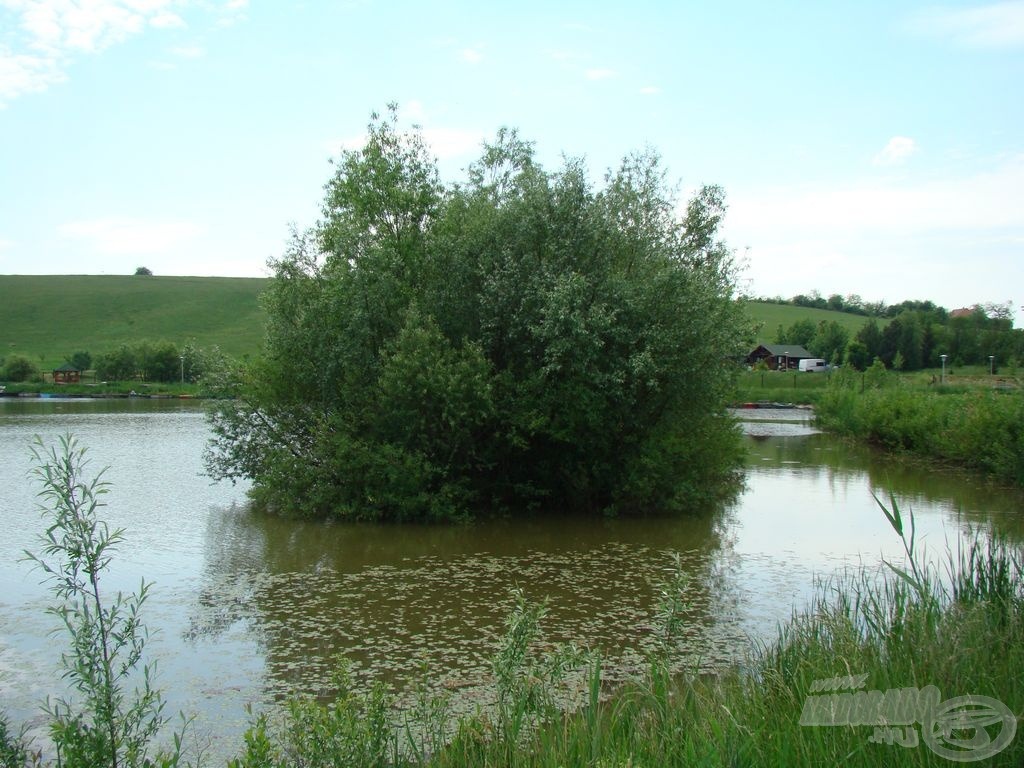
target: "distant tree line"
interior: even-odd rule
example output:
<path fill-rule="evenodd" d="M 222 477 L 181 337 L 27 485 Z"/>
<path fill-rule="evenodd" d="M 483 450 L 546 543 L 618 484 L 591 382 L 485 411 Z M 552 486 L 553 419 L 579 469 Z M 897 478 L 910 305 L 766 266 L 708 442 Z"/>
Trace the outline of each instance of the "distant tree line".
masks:
<path fill-rule="evenodd" d="M 132 344 L 122 344 L 115 349 L 94 356 L 88 351 L 77 351 L 67 356 L 66 362 L 80 371 L 93 370 L 97 379 L 117 381 L 135 381 L 165 383 L 183 381 L 194 383 L 202 378 L 227 367 L 227 357 L 215 346 L 209 349 L 203 349 L 189 342 L 180 347 L 172 342 L 143 340 Z M 18 354 L 0 360 L 0 380 L 11 382 L 23 382 L 42 381 L 42 373 L 38 364 L 26 356 Z"/>
<path fill-rule="evenodd" d="M 835 321 L 822 321 L 816 324 L 810 319 L 800 319 L 787 328 L 779 325 L 774 342 L 802 345 L 814 355 L 833 363 L 844 363 L 864 371 L 877 359 L 889 369 L 910 371 L 941 366 L 941 355 L 945 354 L 949 365 L 987 365 L 991 362 L 993 367 L 1007 367 L 1015 369 L 1024 358 L 1024 330 L 1013 328 L 1008 306 L 976 306 L 968 313 L 952 314 L 930 302 L 906 302 L 907 306 L 883 328 L 875 317 L 869 317 L 859 331 L 851 337 L 848 331 Z"/>
<path fill-rule="evenodd" d="M 867 301 L 857 294 L 849 294 L 844 297 L 834 293 L 825 298 L 816 290 L 806 294 L 798 294 L 787 299 L 781 296 L 767 297 L 745 297 L 748 301 L 777 304 L 834 311 L 870 317 L 887 318 L 894 318 L 905 312 L 923 312 L 931 314 L 944 323 L 951 312 L 929 300 L 905 300 L 890 306 L 883 301 Z M 987 303 L 975 305 L 972 309 L 980 309 L 988 318 L 1007 319 L 1012 318 L 1012 301 L 1003 303 Z"/>
<path fill-rule="evenodd" d="M 190 342 L 180 347 L 172 342 L 164 341 L 155 342 L 141 341 L 132 345 L 122 344 L 117 349 L 98 355 L 95 361 L 95 373 L 98 378 L 108 380 L 155 382 L 167 383 L 179 381 L 195 383 L 205 376 L 226 366 L 227 358 L 216 346 L 209 349 L 203 349 Z"/>

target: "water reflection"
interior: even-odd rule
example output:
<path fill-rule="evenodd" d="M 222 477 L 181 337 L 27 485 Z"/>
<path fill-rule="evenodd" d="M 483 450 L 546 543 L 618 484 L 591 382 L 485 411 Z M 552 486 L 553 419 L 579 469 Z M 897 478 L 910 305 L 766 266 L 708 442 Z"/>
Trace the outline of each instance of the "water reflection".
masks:
<path fill-rule="evenodd" d="M 546 636 L 552 642 L 569 641 L 604 650 L 613 678 L 633 672 L 652 643 L 654 589 L 665 577 L 669 550 L 679 552 L 690 581 L 687 650 L 710 667 L 737 653 L 745 638 L 729 606 L 729 588 L 717 566 L 721 522 L 713 516 L 682 520 L 600 521 L 559 518 L 512 522 L 500 520 L 459 527 L 347 525 L 288 522 L 235 510 L 209 519 L 206 565 L 190 623 L 190 637 L 208 641 L 243 625 L 259 637 L 268 672 L 266 691 L 275 696 L 294 690 L 319 691 L 326 685 L 336 654 L 342 651 L 364 674 L 393 683 L 398 689 L 419 678 L 424 662 L 431 669 L 436 683 L 449 689 L 473 689 L 487 681 L 490 657 L 513 604 L 513 588 L 520 587 L 529 598 L 549 602 Z"/>
<path fill-rule="evenodd" d="M 913 509 L 924 514 L 942 513 L 967 523 L 987 526 L 993 524 L 1013 539 L 1024 539 L 1024 521 L 1021 490 L 1002 487 L 984 477 L 951 467 L 937 468 L 918 458 L 891 456 L 867 446 L 839 440 L 825 433 L 803 436 L 780 436 L 751 439 L 748 460 L 750 481 L 767 476 L 786 478 L 823 478 L 836 498 L 848 498 L 850 494 L 875 493 L 887 502 L 891 493 L 905 509 Z"/>

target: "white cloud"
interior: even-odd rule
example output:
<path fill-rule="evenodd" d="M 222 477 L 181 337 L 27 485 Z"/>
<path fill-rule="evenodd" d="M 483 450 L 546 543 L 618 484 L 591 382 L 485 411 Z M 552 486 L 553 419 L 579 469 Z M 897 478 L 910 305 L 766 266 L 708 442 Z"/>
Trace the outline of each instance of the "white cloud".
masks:
<path fill-rule="evenodd" d="M 415 98 L 400 105 L 399 110 L 399 115 L 403 118 L 415 122 L 420 122 L 424 120 L 426 116 L 426 112 L 423 103 Z"/>
<path fill-rule="evenodd" d="M 8 102 L 22 95 L 43 91 L 50 86 L 62 82 L 68 78 L 53 59 L 43 56 L 28 54 L 16 54 L 4 47 L 0 46 L 0 110 Z"/>
<path fill-rule="evenodd" d="M 479 131 L 445 128 L 425 128 L 423 136 L 433 152 L 442 160 L 478 154 L 482 143 L 486 138 L 484 133 Z"/>
<path fill-rule="evenodd" d="M 472 48 L 466 48 L 461 51 L 460 56 L 462 60 L 470 64 L 476 64 L 482 61 L 483 55 L 477 46 Z"/>
<path fill-rule="evenodd" d="M 821 187 L 764 189 L 751 195 L 739 195 L 730 201 L 729 218 L 752 234 L 760 232 L 775 237 L 780 235 L 841 236 L 852 232 L 884 235 L 963 230 L 986 230 L 1009 227 L 1024 234 L 1024 208 L 1019 204 L 1020 190 L 1024 188 L 1024 155 L 1019 155 L 993 169 L 965 177 L 905 182 L 887 180 Z"/>
<path fill-rule="evenodd" d="M 877 166 L 890 166 L 899 164 L 903 162 L 918 151 L 918 147 L 915 141 L 911 138 L 899 136 L 895 136 L 890 139 L 886 145 L 873 159 L 873 164 Z"/>
<path fill-rule="evenodd" d="M 176 14 L 164 11 L 150 18 L 149 22 L 151 26 L 161 29 L 182 28 L 187 26 L 184 20 Z"/>
<path fill-rule="evenodd" d="M 917 14 L 910 21 L 910 28 L 919 33 L 947 39 L 958 45 L 979 48 L 1024 46 L 1024 0 L 1011 0 L 1007 2 L 1001 2 L 967 8 L 935 7 Z"/>
<path fill-rule="evenodd" d="M 59 232 L 63 237 L 84 241 L 96 254 L 141 256 L 171 252 L 202 233 L 202 228 L 191 222 L 110 217 L 70 222 L 60 226 Z"/>
<path fill-rule="evenodd" d="M 662 92 L 660 88 L 656 86 L 652 86 L 648 85 L 640 88 L 639 93 L 643 95 L 656 95 Z"/>
<path fill-rule="evenodd" d="M 170 52 L 177 57 L 188 59 L 195 59 L 203 57 L 205 54 L 205 49 L 198 46 L 182 46 L 180 47 L 175 47 L 170 49 Z"/>
<path fill-rule="evenodd" d="M 613 70 L 605 68 L 593 68 L 585 71 L 585 75 L 588 80 L 597 81 L 611 78 L 615 76 L 616 72 Z"/>
<path fill-rule="evenodd" d="M 85 3 L 66 0 L 0 0 L 0 27 L 6 31 L 6 46 L 0 46 L 0 106 L 22 95 L 44 91 L 50 86 L 68 79 L 68 72 L 78 57 L 100 53 L 108 48 L 152 29 L 162 31 L 187 27 L 179 9 L 197 8 L 209 13 L 211 9 L 205 4 L 192 4 L 184 0 L 89 0 Z M 245 9 L 247 3 L 234 0 L 212 13 L 236 16 Z"/>
<path fill-rule="evenodd" d="M 1024 184 L 1024 154 L 989 169 L 960 177 L 907 180 L 883 179 L 825 186 L 767 188 L 731 194 L 723 235 L 734 248 L 750 247 L 748 275 L 753 293 L 791 295 L 817 288 L 825 292 L 858 293 L 872 300 L 898 301 L 907 298 L 926 298 L 957 306 L 975 301 L 999 300 L 1007 285 L 1024 281 L 1024 208 L 1018 204 Z"/>

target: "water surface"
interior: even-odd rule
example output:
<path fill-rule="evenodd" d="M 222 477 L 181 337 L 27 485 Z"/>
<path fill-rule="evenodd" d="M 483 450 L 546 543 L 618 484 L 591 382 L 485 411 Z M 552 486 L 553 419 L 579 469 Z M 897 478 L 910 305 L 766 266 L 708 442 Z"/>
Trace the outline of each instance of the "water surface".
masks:
<path fill-rule="evenodd" d="M 235 750 L 248 703 L 265 706 L 293 692 L 325 692 L 336 654 L 345 653 L 361 678 L 385 679 L 401 692 L 428 667 L 432 682 L 469 704 L 487 690 L 489 659 L 519 588 L 530 598 L 548 600 L 547 637 L 603 649 L 612 680 L 633 674 L 653 641 L 654 603 L 673 553 L 677 553 L 689 578 L 687 621 L 680 662 L 706 671 L 739 658 L 752 637 L 764 637 L 813 594 L 815 579 L 844 568 L 900 556 L 902 550 L 871 497 L 892 492 L 903 507 L 914 510 L 924 544 L 940 550 L 973 525 L 1021 536 L 1021 495 L 957 473 L 893 461 L 816 432 L 807 411 L 739 412 L 748 432 L 746 486 L 736 503 L 717 513 L 677 519 L 593 520 L 554 514 L 521 521 L 493 520 L 465 526 L 435 526 L 302 523 L 253 515 L 245 507 L 245 487 L 213 482 L 203 475 L 202 454 L 209 432 L 200 406 L 182 401 L 72 401 L 0 399 L 0 684 L 14 721 L 33 718 L 44 696 L 60 691 L 59 644 L 47 638 L 54 622 L 42 613 L 48 594 L 20 553 L 36 547 L 41 526 L 28 446 L 36 433 L 49 443 L 70 430 L 88 450 L 95 470 L 106 466 L 111 489 L 103 515 L 128 537 L 106 582 L 107 589 L 134 589 L 142 577 L 156 583 L 144 616 L 156 634 L 152 646 L 170 709 L 197 713 L 200 732 L 214 740 L 217 755 Z"/>

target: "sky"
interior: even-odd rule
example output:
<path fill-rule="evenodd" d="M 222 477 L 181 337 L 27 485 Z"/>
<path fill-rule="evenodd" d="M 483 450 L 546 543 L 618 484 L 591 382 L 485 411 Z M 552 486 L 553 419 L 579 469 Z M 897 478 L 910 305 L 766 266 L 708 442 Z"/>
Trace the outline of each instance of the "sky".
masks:
<path fill-rule="evenodd" d="M 459 182 L 487 139 L 505 125 L 536 144 L 537 158 L 552 171 L 567 157 L 584 159 L 596 183 L 628 153 L 653 147 L 684 195 L 707 183 L 723 186 L 729 207 L 722 233 L 742 265 L 741 290 L 754 296 L 856 294 L 868 301 L 930 299 L 947 308 L 1012 301 L 1018 328 L 1024 321 L 1024 2 L 741 2 L 556 2 L 271 2 L 267 0 L 0 0 L 0 274 L 130 274 L 143 265 L 158 275 L 268 276 L 267 260 L 282 255 L 291 231 L 316 224 L 332 157 L 359 144 L 371 114 L 397 102 L 404 125 L 421 125 L 446 181 Z"/>

